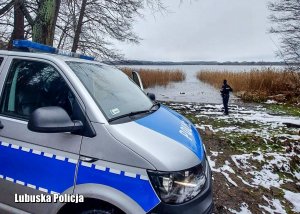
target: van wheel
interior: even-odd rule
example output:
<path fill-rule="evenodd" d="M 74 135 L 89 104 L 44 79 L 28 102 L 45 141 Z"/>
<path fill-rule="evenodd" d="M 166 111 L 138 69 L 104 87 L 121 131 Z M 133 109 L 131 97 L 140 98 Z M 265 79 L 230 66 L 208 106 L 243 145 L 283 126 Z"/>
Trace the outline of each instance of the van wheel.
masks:
<path fill-rule="evenodd" d="M 79 214 L 119 214 L 121 213 L 117 211 L 116 213 L 114 209 L 109 210 L 95 209 L 90 209 L 88 210 L 83 211 Z"/>
<path fill-rule="evenodd" d="M 86 197 L 84 204 L 79 204 L 81 203 L 76 204 L 72 203 L 67 204 L 57 213 L 60 214 L 70 214 L 68 213 L 77 214 L 125 214 L 123 211 L 111 204 L 107 202 L 95 199 L 87 198 Z"/>

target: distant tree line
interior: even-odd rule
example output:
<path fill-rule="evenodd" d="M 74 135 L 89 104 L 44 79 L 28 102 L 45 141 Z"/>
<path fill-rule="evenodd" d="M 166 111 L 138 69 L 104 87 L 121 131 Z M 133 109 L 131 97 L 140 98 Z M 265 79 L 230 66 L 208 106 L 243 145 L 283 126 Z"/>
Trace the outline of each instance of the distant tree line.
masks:
<path fill-rule="evenodd" d="M 160 0 L 0 0 L 0 48 L 12 49 L 12 40 L 17 39 L 30 39 L 35 42 L 70 50 L 74 52 L 78 51 L 87 54 L 95 56 L 102 59 L 120 58 L 118 51 L 112 48 L 112 40 L 124 41 L 135 43 L 139 43 L 139 37 L 133 32 L 132 25 L 136 17 L 143 15 L 140 13 L 145 7 L 149 7 L 155 11 L 162 10 L 163 6 Z"/>
<path fill-rule="evenodd" d="M 263 66 L 281 66 L 285 65 L 285 62 L 264 62 L 266 61 L 250 62 L 245 61 L 241 62 L 233 62 L 229 61 L 225 62 L 211 61 L 184 61 L 180 62 L 162 61 L 150 61 L 130 60 L 116 60 L 114 61 L 107 61 L 106 63 L 117 65 L 240 65 Z"/>

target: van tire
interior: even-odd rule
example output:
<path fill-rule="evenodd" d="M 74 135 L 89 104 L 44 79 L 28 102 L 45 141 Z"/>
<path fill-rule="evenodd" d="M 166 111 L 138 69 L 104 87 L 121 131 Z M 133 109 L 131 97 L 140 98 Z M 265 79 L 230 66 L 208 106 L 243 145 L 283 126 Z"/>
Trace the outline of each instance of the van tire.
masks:
<path fill-rule="evenodd" d="M 114 212 L 108 211 L 97 209 L 90 209 L 88 210 L 82 211 L 81 214 L 114 214 Z"/>
<path fill-rule="evenodd" d="M 125 212 L 124 212 L 115 206 L 107 202 L 95 199 L 87 198 L 85 198 L 85 202 L 81 204 L 80 203 L 76 204 L 72 203 L 68 203 L 64 206 L 62 207 L 58 213 L 59 214 L 70 214 L 68 213 L 77 214 L 125 214 Z"/>
<path fill-rule="evenodd" d="M 85 210 L 80 213 L 81 214 L 118 214 L 120 213 L 113 211 L 115 210 L 110 210 L 94 209 L 87 209 L 89 210 Z"/>

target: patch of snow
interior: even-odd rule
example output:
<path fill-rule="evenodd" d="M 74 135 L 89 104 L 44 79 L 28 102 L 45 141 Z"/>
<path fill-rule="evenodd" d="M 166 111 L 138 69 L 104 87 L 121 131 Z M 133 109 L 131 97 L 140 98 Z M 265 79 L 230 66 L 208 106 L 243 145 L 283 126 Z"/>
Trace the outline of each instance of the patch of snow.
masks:
<path fill-rule="evenodd" d="M 272 214 L 278 213 L 282 214 L 286 214 L 286 212 L 282 205 L 281 204 L 280 200 L 276 199 L 272 199 L 270 200 L 265 196 L 263 196 L 263 198 L 267 203 L 268 201 L 269 206 L 267 206 L 259 205 L 260 208 L 262 208 L 268 212 Z"/>
<path fill-rule="evenodd" d="M 276 154 L 272 157 L 274 157 L 274 159 L 270 161 L 269 160 L 269 164 L 276 165 L 278 169 L 284 169 L 285 172 L 290 172 L 290 158 L 286 157 L 283 156 L 279 154 Z"/>
<path fill-rule="evenodd" d="M 225 177 L 228 181 L 228 182 L 237 187 L 238 185 L 230 178 L 228 173 L 226 172 L 229 172 L 233 174 L 235 174 L 235 172 L 229 165 L 231 164 L 227 161 L 225 161 L 225 163 L 222 167 L 215 169 L 214 167 L 213 171 L 218 172 L 219 172 L 225 176 Z"/>
<path fill-rule="evenodd" d="M 211 160 L 210 156 L 207 155 L 207 158 L 212 171 L 217 171 L 215 168 L 216 164 L 215 161 Z"/>
<path fill-rule="evenodd" d="M 220 168 L 222 172 L 223 171 L 227 171 L 231 173 L 235 174 L 234 170 L 229 166 L 231 164 L 226 160 L 224 165 Z"/>
<path fill-rule="evenodd" d="M 280 179 L 279 175 L 272 172 L 272 170 L 264 168 L 260 171 L 252 171 L 248 173 L 254 176 L 252 184 L 255 185 L 259 185 L 264 187 L 268 189 L 273 186 L 279 188 L 282 183 L 283 185 L 283 181 L 281 180 Z"/>
<path fill-rule="evenodd" d="M 250 154 L 236 155 L 232 155 L 231 158 L 234 163 L 239 169 L 243 169 L 247 175 L 253 175 L 251 185 L 262 186 L 268 189 L 273 186 L 279 188 L 282 183 L 291 182 L 291 179 L 285 178 L 287 179 L 280 179 L 279 175 L 275 171 L 274 173 L 274 168 L 278 169 L 285 172 L 293 174 L 296 178 L 300 177 L 300 173 L 296 172 L 292 173 L 290 169 L 290 162 L 291 158 L 290 157 L 294 154 L 278 153 L 266 153 L 264 154 L 260 151 L 256 151 L 257 155 Z M 255 160 L 263 163 L 261 171 L 256 171 L 256 167 L 250 164 L 249 160 Z M 243 180 L 242 182 L 247 185 Z"/>
<path fill-rule="evenodd" d="M 203 115 L 199 114 L 195 116 L 197 118 L 202 117 L 209 118 L 209 116 L 207 115 Z"/>
<path fill-rule="evenodd" d="M 241 179 L 242 183 L 243 183 L 248 186 L 255 188 L 257 188 L 257 186 L 252 185 L 246 181 L 240 176 L 236 176 Z"/>
<path fill-rule="evenodd" d="M 195 127 L 204 131 L 205 129 L 205 125 L 203 125 L 195 124 Z"/>
<path fill-rule="evenodd" d="M 238 113 L 243 114 L 253 114 L 257 113 L 257 111 L 251 110 L 240 110 L 242 111 L 238 111 Z"/>
<path fill-rule="evenodd" d="M 221 127 L 223 128 L 219 128 L 215 129 L 215 132 L 220 132 L 218 131 L 225 132 L 230 132 L 240 129 L 237 127 Z"/>
<path fill-rule="evenodd" d="M 247 160 L 249 159 L 250 155 L 251 154 L 245 154 L 241 155 L 232 155 L 231 158 L 232 160 L 239 169 L 249 169 L 251 168 L 250 165 Z"/>
<path fill-rule="evenodd" d="M 254 160 L 256 160 L 260 162 L 265 161 L 265 159 L 262 153 L 260 152 L 256 152 L 260 154 L 256 156 L 255 155 L 251 158 Z"/>
<path fill-rule="evenodd" d="M 204 131 L 208 128 L 210 131 L 215 132 L 212 126 L 213 125 L 202 125 L 196 124 L 195 127 Z"/>
<path fill-rule="evenodd" d="M 295 175 L 293 176 L 299 180 L 300 180 L 300 172 L 296 172 L 293 174 Z"/>
<path fill-rule="evenodd" d="M 264 103 L 267 104 L 277 104 L 278 102 L 274 100 L 268 100 Z"/>
<path fill-rule="evenodd" d="M 256 129 L 253 128 L 249 129 L 239 129 L 239 133 L 256 133 L 259 131 Z M 261 131 L 260 129 L 259 132 Z"/>
<path fill-rule="evenodd" d="M 280 134 L 275 137 L 280 137 L 287 138 L 293 140 L 300 140 L 300 135 L 296 135 L 284 134 Z"/>
<path fill-rule="evenodd" d="M 284 197 L 286 199 L 292 204 L 293 204 L 294 208 L 292 210 L 295 212 L 300 212 L 300 193 L 295 193 L 287 190 L 283 190 L 285 194 Z"/>
<path fill-rule="evenodd" d="M 233 209 L 228 209 L 231 213 L 240 214 L 251 214 L 253 213 L 249 210 L 249 206 L 244 202 L 243 202 L 240 207 L 240 211 L 237 211 Z"/>
<path fill-rule="evenodd" d="M 214 105 L 209 104 L 202 106 L 205 108 L 209 108 L 213 109 L 217 108 L 218 109 L 222 109 L 223 107 L 223 105 Z"/>
<path fill-rule="evenodd" d="M 237 187 L 238 185 L 237 186 L 236 182 L 233 181 L 229 176 L 229 174 L 223 171 L 220 172 L 225 176 L 225 177 L 228 181 L 228 182 Z"/>
<path fill-rule="evenodd" d="M 212 156 L 217 157 L 218 155 L 223 153 L 224 152 L 211 151 L 210 151 L 212 155 Z"/>
<path fill-rule="evenodd" d="M 223 113 L 221 112 L 202 112 L 202 114 L 207 115 L 223 115 Z"/>
<path fill-rule="evenodd" d="M 299 122 L 299 118 L 297 117 L 285 116 L 271 115 L 267 113 L 263 112 L 255 112 L 257 113 L 245 116 L 240 115 L 238 116 L 244 120 L 251 121 L 255 121 L 261 123 L 272 123 L 273 126 L 274 124 L 274 128 L 281 125 L 282 127 L 283 123 L 295 123 Z"/>

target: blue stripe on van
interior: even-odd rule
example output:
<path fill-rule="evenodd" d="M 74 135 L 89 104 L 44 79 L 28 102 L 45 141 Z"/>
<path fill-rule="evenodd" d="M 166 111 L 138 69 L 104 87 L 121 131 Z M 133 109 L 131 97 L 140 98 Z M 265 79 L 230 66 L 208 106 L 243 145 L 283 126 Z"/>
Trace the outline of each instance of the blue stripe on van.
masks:
<path fill-rule="evenodd" d="M 76 164 L 68 162 L 67 159 L 63 160 L 57 160 L 54 155 L 50 158 L 45 156 L 42 151 L 40 155 L 32 153 L 33 151 L 31 148 L 28 152 L 21 150 L 22 147 L 17 148 L 19 149 L 11 148 L 12 144 L 5 146 L 2 145 L 3 142 L 0 142 L 0 175 L 2 175 L 3 179 L 13 179 L 13 182 L 19 181 L 24 182 L 24 186 L 34 185 L 36 190 L 37 189 L 41 188 L 49 190 L 47 192 L 53 191 L 59 193 L 63 192 L 74 184 L 74 176 Z"/>
<path fill-rule="evenodd" d="M 81 163 L 78 170 L 77 183 L 78 184 L 94 183 L 109 186 L 120 191 L 124 193 L 131 198 L 136 202 L 143 208 L 146 213 L 158 205 L 160 201 L 153 189 L 149 181 L 150 180 L 142 180 L 139 174 L 135 178 L 126 176 L 124 175 L 124 171 L 122 171 L 118 174 L 111 173 L 109 168 L 106 168 L 105 171 L 96 169 L 94 163 L 89 167 L 84 166 L 83 167 Z"/>
<path fill-rule="evenodd" d="M 0 178 L 39 190 L 45 191 L 49 193 L 55 192 L 58 193 L 62 193 L 66 190 L 74 185 L 74 176 L 76 165 L 76 161 L 70 159 L 54 155 L 7 143 L 0 141 Z M 160 201 L 153 189 L 147 177 L 143 178 L 137 174 L 125 175 L 125 171 L 120 171 L 120 173 L 116 174 L 110 171 L 110 168 L 105 167 L 105 170 L 96 169 L 94 164 L 90 164 L 90 166 L 83 166 L 81 161 L 80 162 L 77 179 L 77 185 L 88 183 L 100 184 L 112 187 L 122 192 L 130 197 L 143 208 L 145 212 L 148 212 L 160 203 Z"/>
<path fill-rule="evenodd" d="M 124 193 L 131 198 L 136 202 L 143 208 L 146 213 L 158 205 L 160 201 L 153 189 L 149 181 L 150 180 L 144 180 L 140 178 L 140 175 L 138 175 L 134 178 L 130 177 L 124 175 L 124 171 L 121 171 L 120 174 L 116 174 L 109 172 L 109 168 L 106 168 L 105 171 L 100 170 L 96 169 L 94 164 L 90 167 L 83 166 L 80 164 L 78 171 L 77 184 L 81 184 L 92 183 L 106 185 L 118 190 Z"/>
<path fill-rule="evenodd" d="M 202 161 L 204 154 L 202 142 L 197 130 L 193 124 L 183 116 L 165 106 L 161 105 L 161 106 L 158 110 L 151 114 L 135 121 L 136 123 L 166 136 L 174 140 L 183 145 L 190 150 L 196 154 L 198 158 Z M 180 131 L 183 123 L 190 128 L 191 134 L 190 139 L 183 135 Z"/>

